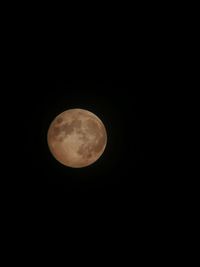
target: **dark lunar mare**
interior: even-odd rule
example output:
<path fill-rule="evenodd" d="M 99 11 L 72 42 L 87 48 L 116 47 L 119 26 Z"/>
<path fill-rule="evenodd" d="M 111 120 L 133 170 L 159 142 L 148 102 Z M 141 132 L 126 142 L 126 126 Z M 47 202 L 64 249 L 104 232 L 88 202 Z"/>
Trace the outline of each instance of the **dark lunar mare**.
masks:
<path fill-rule="evenodd" d="M 64 123 L 63 125 L 59 126 L 54 126 L 53 129 L 53 136 L 56 137 L 62 132 L 66 133 L 65 134 L 65 137 L 73 132 L 75 128 L 80 128 L 82 123 L 81 120 L 76 119 L 74 120 L 70 123 Z"/>

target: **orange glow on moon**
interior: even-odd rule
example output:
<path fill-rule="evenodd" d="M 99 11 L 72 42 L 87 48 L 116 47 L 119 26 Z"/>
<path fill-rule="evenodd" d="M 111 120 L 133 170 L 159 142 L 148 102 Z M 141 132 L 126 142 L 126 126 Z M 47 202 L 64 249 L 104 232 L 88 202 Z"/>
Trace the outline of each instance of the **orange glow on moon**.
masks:
<path fill-rule="evenodd" d="M 96 115 L 89 111 L 81 109 L 70 109 L 63 112 L 56 117 L 52 122 L 49 127 L 47 135 L 47 140 L 49 148 L 51 152 L 55 159 L 64 165 L 70 167 L 75 168 L 79 168 L 88 166 L 97 161 L 104 151 L 107 143 L 107 135 L 105 127 L 100 119 Z"/>

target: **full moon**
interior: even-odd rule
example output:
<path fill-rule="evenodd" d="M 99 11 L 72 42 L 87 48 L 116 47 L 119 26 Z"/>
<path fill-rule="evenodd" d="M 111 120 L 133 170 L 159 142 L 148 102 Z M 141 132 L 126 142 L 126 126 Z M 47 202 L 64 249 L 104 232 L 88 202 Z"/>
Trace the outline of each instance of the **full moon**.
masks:
<path fill-rule="evenodd" d="M 87 110 L 79 109 L 69 109 L 56 116 L 50 125 L 48 130 L 47 137 L 48 146 L 51 152 L 55 159 L 64 165 L 70 167 L 74 168 L 78 168 L 85 167 L 92 164 L 97 161 L 104 151 L 107 143 L 107 135 L 105 127 L 100 119 L 96 115 L 91 112 Z"/>

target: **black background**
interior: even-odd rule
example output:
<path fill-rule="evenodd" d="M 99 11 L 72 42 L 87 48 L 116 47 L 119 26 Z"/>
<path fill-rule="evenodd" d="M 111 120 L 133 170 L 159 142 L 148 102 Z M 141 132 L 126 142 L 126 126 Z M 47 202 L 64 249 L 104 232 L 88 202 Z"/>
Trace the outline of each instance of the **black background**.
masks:
<path fill-rule="evenodd" d="M 167 11 L 167 17 L 163 16 L 165 8 L 151 7 L 142 4 L 141 10 L 125 7 L 124 12 L 111 10 L 108 13 L 109 21 L 104 21 L 104 12 L 101 13 L 96 23 L 81 9 L 84 19 L 77 20 L 76 8 L 72 19 L 67 16 L 72 11 L 68 8 L 63 10 L 64 14 L 59 16 L 58 24 L 53 12 L 41 11 L 42 22 L 36 26 L 38 19 L 37 12 L 31 17 L 28 10 L 21 9 L 28 18 L 24 18 L 14 9 L 17 18 L 13 20 L 6 18 L 3 27 L 6 34 L 3 54 L 5 58 L 2 75 L 6 80 L 1 89 L 2 123 L 2 132 L 6 134 L 6 138 L 2 138 L 1 143 L 6 152 L 2 154 L 5 161 L 1 182 L 4 209 L 8 215 L 2 218 L 8 218 L 6 222 L 9 226 L 7 233 L 20 234 L 16 239 L 18 249 L 24 231 L 25 239 L 24 244 L 36 242 L 36 247 L 41 246 L 41 254 L 44 250 L 43 239 L 53 247 L 67 242 L 70 235 L 76 246 L 70 245 L 77 254 L 77 244 L 81 244 L 81 250 L 86 247 L 87 253 L 92 254 L 86 245 L 90 233 L 90 245 L 100 253 L 96 259 L 101 258 L 102 248 L 106 247 L 112 258 L 116 260 L 125 246 L 125 256 L 122 256 L 123 265 L 128 253 L 131 257 L 140 250 L 140 261 L 147 258 L 144 248 L 157 258 L 158 250 L 163 250 L 162 244 L 170 235 L 170 226 L 174 228 L 174 217 L 167 216 L 174 210 L 174 216 L 180 209 L 182 198 L 178 202 L 176 207 L 173 198 L 173 189 L 176 194 L 174 172 L 168 168 L 177 162 L 173 159 L 174 149 L 167 153 L 165 146 L 168 136 L 162 137 L 165 132 L 173 137 L 174 127 L 167 127 L 167 120 L 162 113 L 162 107 L 167 101 L 166 114 L 171 112 L 170 102 L 167 98 L 173 99 L 174 83 L 169 82 L 169 78 L 176 67 L 174 60 L 179 49 L 174 50 L 175 38 L 168 38 L 173 30 L 168 28 L 171 17 Z M 46 138 L 49 125 L 56 115 L 65 110 L 76 107 L 90 110 L 102 119 L 108 134 L 108 144 L 102 157 L 92 165 L 82 169 L 73 169 L 63 166 L 54 159 L 49 151 Z M 62 241 L 52 242 L 53 238 L 64 237 Z M 170 241 L 170 248 L 175 244 L 174 235 Z M 96 18 L 96 10 L 87 9 Z M 175 37 L 179 31 L 180 22 L 174 32 Z M 94 243 L 103 244 L 98 250 Z M 44 14 L 48 14 L 51 19 L 46 19 Z M 158 245 L 154 249 L 153 242 Z M 178 224 L 175 231 L 180 228 Z M 5 238 L 11 243 L 9 238 Z"/>
<path fill-rule="evenodd" d="M 139 104 L 140 99 L 137 95 L 137 88 L 132 84 L 121 81 L 105 80 L 88 80 L 52 79 L 44 84 L 42 84 L 32 90 L 28 89 L 29 105 L 29 111 L 25 117 L 24 126 L 27 127 L 28 135 L 27 143 L 24 144 L 25 151 L 29 150 L 29 161 L 28 166 L 24 166 L 27 173 L 34 184 L 38 184 L 38 189 L 41 185 L 43 191 L 55 194 L 77 194 L 80 192 L 85 192 L 89 194 L 101 193 L 110 195 L 115 194 L 124 194 L 138 183 L 142 164 L 144 158 L 141 146 L 141 108 Z M 97 162 L 90 166 L 79 169 L 68 168 L 57 162 L 51 155 L 47 145 L 47 133 L 49 125 L 56 115 L 70 108 L 78 108 L 87 109 L 98 115 L 104 123 L 107 130 L 108 137 L 108 141 L 106 149 L 103 155 Z"/>
<path fill-rule="evenodd" d="M 61 78 L 48 76 L 47 79 L 32 76 L 22 82 L 22 90 L 17 92 L 17 102 L 19 105 L 16 111 L 21 119 L 21 125 L 19 129 L 19 137 L 18 148 L 20 152 L 17 159 L 17 166 L 20 170 L 17 184 L 21 186 L 20 191 L 22 195 L 33 196 L 33 202 L 38 203 L 54 203 L 58 201 L 70 207 L 69 203 L 84 203 L 85 201 L 90 205 L 101 205 L 106 208 L 109 203 L 115 203 L 114 207 L 117 208 L 126 202 L 127 207 L 133 203 L 134 199 L 139 203 L 147 198 L 147 190 L 149 183 L 147 176 L 148 168 L 145 162 L 143 138 L 144 132 L 144 98 L 141 102 L 141 95 L 138 93 L 140 84 L 139 80 L 116 79 L 70 79 L 67 75 Z M 56 115 L 70 108 L 80 108 L 90 110 L 102 120 L 107 130 L 108 140 L 106 148 L 104 153 L 100 159 L 88 167 L 75 169 L 66 167 L 56 161 L 49 151 L 47 143 L 47 133 L 49 125 Z"/>
<path fill-rule="evenodd" d="M 150 137 L 154 131 L 148 120 L 152 108 L 151 91 L 155 84 L 155 74 L 150 45 L 146 46 L 146 37 L 142 39 L 143 31 L 136 30 L 135 35 L 134 43 L 130 42 L 132 36 L 127 33 L 127 39 L 122 38 L 111 41 L 91 35 L 92 40 L 84 43 L 83 40 L 87 40 L 86 36 L 81 37 L 79 41 L 60 34 L 61 39 L 48 40 L 42 33 L 41 43 L 37 44 L 31 38 L 27 41 L 29 45 L 22 46 L 23 53 L 14 53 L 12 67 L 15 74 L 8 79 L 7 92 L 11 110 L 12 121 L 10 133 L 13 147 L 16 152 L 12 165 L 8 164 L 8 169 L 11 174 L 9 191 L 13 192 L 11 197 L 26 208 L 26 212 L 33 209 L 43 215 L 47 212 L 54 215 L 53 221 L 57 215 L 65 220 L 71 219 L 73 215 L 84 218 L 86 213 L 90 219 L 95 213 L 98 218 L 102 210 L 102 218 L 111 217 L 115 218 L 132 217 L 142 218 L 144 213 L 146 217 L 152 211 L 151 207 L 157 200 L 155 192 L 158 185 L 154 173 L 149 167 L 154 165 L 154 151 L 147 148 L 152 141 Z M 100 159 L 90 166 L 79 169 L 65 167 L 54 159 L 47 146 L 47 133 L 49 125 L 58 114 L 70 108 L 77 108 L 88 109 L 99 117 L 106 126 L 108 137 L 108 142 L 104 153 Z M 13 141 L 13 129 L 15 129 L 15 137 Z M 138 225 L 142 221 L 138 219 Z"/>

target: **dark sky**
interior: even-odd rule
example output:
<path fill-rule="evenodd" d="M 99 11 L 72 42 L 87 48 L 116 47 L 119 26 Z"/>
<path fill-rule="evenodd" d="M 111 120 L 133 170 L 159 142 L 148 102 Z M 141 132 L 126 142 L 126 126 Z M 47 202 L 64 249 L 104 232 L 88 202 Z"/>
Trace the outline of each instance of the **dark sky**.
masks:
<path fill-rule="evenodd" d="M 111 201 L 121 202 L 125 199 L 130 198 L 129 204 L 134 198 L 138 201 L 146 198 L 146 194 L 148 190 L 149 182 L 147 176 L 143 175 L 147 173 L 147 167 L 144 158 L 144 146 L 143 142 L 144 130 L 144 117 L 143 104 L 141 100 L 141 96 L 138 92 L 139 83 L 137 80 L 97 79 L 70 79 L 66 78 L 58 79 L 54 77 L 49 77 L 49 79 L 41 79 L 32 77 L 22 84 L 22 89 L 29 88 L 20 92 L 23 96 L 17 111 L 22 120 L 20 131 L 19 154 L 20 179 L 18 179 L 22 191 L 24 190 L 27 195 L 36 195 L 38 199 L 47 199 L 52 202 L 56 199 L 62 198 L 64 202 L 70 199 L 81 203 L 82 199 L 95 199 L 99 203 L 105 203 Z M 56 115 L 70 108 L 77 108 L 88 109 L 98 116 L 103 122 L 107 130 L 108 140 L 106 149 L 104 153 L 97 162 L 85 168 L 76 169 L 65 167 L 54 159 L 50 153 L 47 144 L 47 132 L 49 125 Z M 21 99 L 19 93 L 17 99 Z"/>
<path fill-rule="evenodd" d="M 38 187 L 42 186 L 42 190 L 49 190 L 55 192 L 96 192 L 121 192 L 134 185 L 139 178 L 139 173 L 144 158 L 142 149 L 141 130 L 141 114 L 140 99 L 137 95 L 136 85 L 124 81 L 108 80 L 89 80 L 51 79 L 47 81 L 41 80 L 34 81 L 25 93 L 26 101 L 20 111 L 26 107 L 27 111 L 23 117 L 23 127 L 27 134 L 24 139 L 25 142 L 23 148 L 25 151 L 24 156 L 27 163 L 24 167 L 26 173 L 35 185 L 38 183 Z M 102 157 L 94 164 L 85 168 L 77 169 L 73 169 L 65 167 L 58 163 L 50 154 L 47 145 L 46 136 L 49 125 L 56 115 L 70 108 L 77 108 L 88 109 L 101 118 L 106 127 L 108 136 L 108 141 L 106 149 Z"/>
<path fill-rule="evenodd" d="M 168 78 L 171 74 L 174 59 L 169 56 L 175 40 L 166 44 L 170 30 L 166 30 L 149 8 L 144 12 L 146 5 L 142 4 L 141 11 L 130 9 L 131 14 L 127 15 L 127 6 L 123 13 L 126 19 L 121 16 L 121 12 L 110 11 L 110 26 L 105 22 L 102 12 L 98 20 L 99 28 L 88 18 L 88 26 L 84 24 L 85 18 L 76 22 L 76 16 L 66 21 L 68 15 L 61 16 L 63 20 L 56 27 L 54 13 L 42 12 L 54 19 L 52 24 L 44 17 L 44 25 L 38 22 L 38 28 L 35 27 L 37 16 L 32 19 L 33 28 L 32 30 L 26 20 L 22 19 L 22 26 L 17 24 L 18 18 L 11 23 L 11 30 L 6 30 L 9 38 L 4 38 L 6 49 L 2 50 L 5 60 L 2 75 L 6 81 L 1 90 L 1 99 L 2 113 L 10 128 L 6 128 L 2 122 L 2 132 L 6 132 L 9 140 L 0 139 L 6 150 L 6 172 L 2 172 L 1 188 L 5 196 L 2 203 L 9 215 L 10 228 L 8 234 L 13 228 L 20 236 L 14 240 L 21 240 L 21 230 L 28 228 L 25 232 L 30 243 L 37 244 L 42 243 L 43 234 L 46 230 L 47 242 L 52 238 L 52 232 L 63 238 L 65 230 L 67 234 L 60 243 L 66 242 L 70 233 L 74 237 L 76 232 L 86 234 L 82 241 L 85 247 L 89 232 L 100 245 L 99 239 L 95 235 L 104 236 L 97 261 L 101 258 L 102 248 L 108 244 L 108 254 L 111 250 L 108 236 L 113 240 L 120 249 L 127 243 L 127 252 L 133 256 L 132 240 L 139 249 L 139 243 L 135 242 L 135 235 L 141 243 L 152 247 L 152 242 L 155 238 L 154 232 L 167 218 L 163 203 L 168 204 L 171 198 L 170 191 L 174 186 L 174 173 L 167 174 L 168 165 L 164 168 L 161 164 L 165 161 L 161 155 L 166 153 L 162 146 L 167 137 L 163 138 L 167 126 L 161 128 L 160 122 L 165 122 L 158 104 L 162 107 L 167 96 L 174 97 L 169 92 L 169 87 L 174 88 L 173 84 L 167 85 Z M 107 130 L 108 138 L 106 150 L 100 159 L 92 165 L 85 168 L 77 169 L 68 168 L 62 165 L 53 158 L 47 146 L 47 132 L 50 124 L 57 114 L 72 108 L 89 109 L 102 120 Z M 171 156 L 166 155 L 166 165 L 172 164 Z M 73 238 L 76 244 L 73 248 L 75 252 L 80 239 Z M 29 236 L 30 232 L 38 237 L 36 241 Z M 163 8 L 158 11 L 154 9 L 162 18 Z M 116 249 L 112 257 L 118 259 Z M 171 112 L 170 101 L 166 112 Z M 90 13 L 96 14 L 96 10 L 88 9 Z M 156 151 L 156 142 L 161 151 Z M 159 234 L 166 231 L 168 224 Z M 153 234 L 150 239 L 144 235 Z M 56 241 L 51 248 L 58 246 Z M 113 12 L 117 17 L 112 19 Z M 4 179 L 8 185 L 4 187 Z M 90 241 L 91 246 L 96 242 Z M 93 254 L 88 250 L 87 255 Z M 146 257 L 142 250 L 142 257 Z M 173 219 L 169 224 L 173 225 Z M 123 263 L 127 256 L 123 257 Z M 25 12 L 29 16 L 29 11 Z"/>

